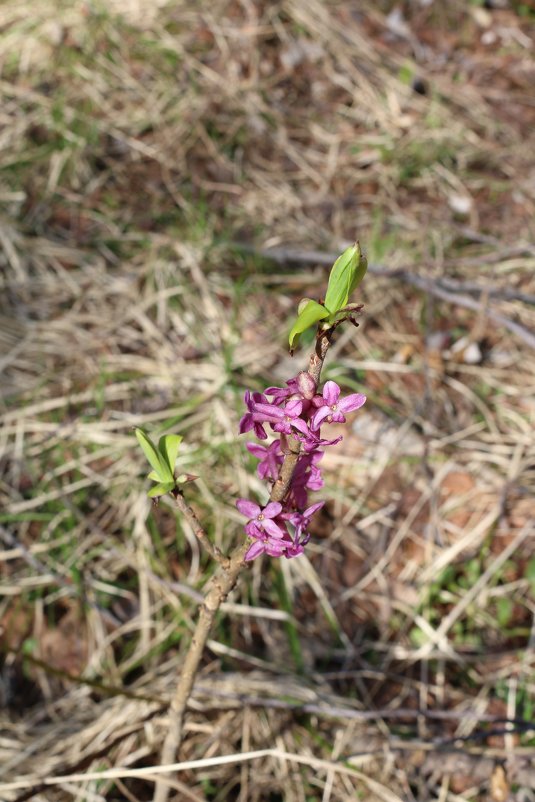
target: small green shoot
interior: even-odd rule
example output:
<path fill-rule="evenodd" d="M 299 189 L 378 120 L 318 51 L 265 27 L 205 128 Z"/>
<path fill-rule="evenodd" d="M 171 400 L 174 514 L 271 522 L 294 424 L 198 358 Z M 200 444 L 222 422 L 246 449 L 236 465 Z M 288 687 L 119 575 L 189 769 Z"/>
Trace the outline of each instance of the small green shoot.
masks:
<path fill-rule="evenodd" d="M 302 299 L 298 308 L 298 316 L 289 334 L 289 344 L 292 351 L 297 342 L 300 334 L 320 321 L 322 330 L 334 327 L 346 319 L 352 319 L 352 315 L 359 309 L 356 305 L 348 303 L 351 294 L 361 282 L 367 270 L 367 260 L 361 253 L 359 244 L 355 243 L 344 251 L 335 262 L 331 270 L 326 296 L 323 304 L 307 298 Z"/>
<path fill-rule="evenodd" d="M 148 474 L 148 478 L 157 483 L 148 492 L 148 497 L 155 498 L 165 495 L 175 489 L 178 484 L 194 480 L 195 476 L 188 474 L 181 474 L 175 478 L 175 466 L 182 437 L 175 434 L 164 435 L 159 440 L 157 447 L 143 429 L 136 427 L 135 431 L 136 437 L 149 463 L 153 470 Z"/>

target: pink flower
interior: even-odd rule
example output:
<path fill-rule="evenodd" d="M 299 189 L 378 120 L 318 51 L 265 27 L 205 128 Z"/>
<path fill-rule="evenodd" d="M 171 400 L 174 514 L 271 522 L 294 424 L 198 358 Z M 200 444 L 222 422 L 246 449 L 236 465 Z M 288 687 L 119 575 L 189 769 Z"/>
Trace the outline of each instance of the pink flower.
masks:
<path fill-rule="evenodd" d="M 246 499 L 238 499 L 236 505 L 239 511 L 248 518 L 250 519 L 246 525 L 245 530 L 248 535 L 252 537 L 264 537 L 265 531 L 273 538 L 280 539 L 287 533 L 273 519 L 282 512 L 282 505 L 278 502 L 270 502 L 263 508 L 251 501 Z"/>
<path fill-rule="evenodd" d="M 303 445 L 304 452 L 310 453 L 315 452 L 320 448 L 326 446 L 335 445 L 343 439 L 341 435 L 331 440 L 326 439 L 319 437 L 319 430 L 316 432 L 309 430 L 308 434 L 303 437 L 299 437 Z"/>
<path fill-rule="evenodd" d="M 300 416 L 303 406 L 301 400 L 292 400 L 287 402 L 283 408 L 277 406 L 272 404 L 258 403 L 254 405 L 253 421 L 260 423 L 270 423 L 274 430 L 288 435 L 292 433 L 292 427 L 305 435 L 308 435 L 309 429 L 306 423 Z"/>
<path fill-rule="evenodd" d="M 300 456 L 294 471 L 289 496 L 292 502 L 298 509 L 306 506 L 308 498 L 308 490 L 319 490 L 324 484 L 320 470 L 317 466 L 317 464 L 323 456 L 323 452 L 319 451 L 309 453 L 305 453 Z"/>
<path fill-rule="evenodd" d="M 316 396 L 313 400 L 314 405 L 319 407 L 313 416 L 311 428 L 317 431 L 324 420 L 329 423 L 336 422 L 344 423 L 346 419 L 344 414 L 359 409 L 366 402 L 366 396 L 360 393 L 352 394 L 342 399 L 339 398 L 340 394 L 340 388 L 334 381 L 327 381 L 324 386 L 322 396 Z"/>
<path fill-rule="evenodd" d="M 284 541 L 275 539 L 265 534 L 262 538 L 258 538 L 251 544 L 244 557 L 245 561 L 250 561 L 264 553 L 274 557 L 280 557 L 285 555 L 287 548 L 293 546 Z"/>
<path fill-rule="evenodd" d="M 288 388 L 281 388 L 274 386 L 269 386 L 265 391 L 265 395 L 269 396 L 273 398 L 273 404 L 277 405 L 283 405 L 287 399 L 294 391 Z"/>
<path fill-rule="evenodd" d="M 262 393 L 246 391 L 244 399 L 249 412 L 240 419 L 239 430 L 240 435 L 254 428 L 255 434 L 259 439 L 267 439 L 267 434 L 260 422 L 254 420 L 253 415 L 255 404 L 259 402 L 267 402 L 267 398 Z"/>
<path fill-rule="evenodd" d="M 260 444 L 252 443 L 247 443 L 246 447 L 251 454 L 261 460 L 257 470 L 259 477 L 263 479 L 270 479 L 276 480 L 278 476 L 280 467 L 283 461 L 283 454 L 281 448 L 280 440 L 275 440 L 267 447 Z"/>
<path fill-rule="evenodd" d="M 339 386 L 333 381 L 326 382 L 321 395 L 316 394 L 316 383 L 308 371 L 302 371 L 294 378 L 287 381 L 285 388 L 270 387 L 263 393 L 246 391 L 245 398 L 247 412 L 240 421 L 240 433 L 254 429 L 256 436 L 263 440 L 267 438 L 265 423 L 281 435 L 268 446 L 254 443 L 247 443 L 248 451 L 259 459 L 258 475 L 272 484 L 277 480 L 286 455 L 292 452 L 296 440 L 301 441 L 290 485 L 280 502 L 269 501 L 264 507 L 246 499 L 237 500 L 237 508 L 248 519 L 244 531 L 252 541 L 245 554 L 245 560 L 250 561 L 263 554 L 275 557 L 291 558 L 302 554 L 310 537 L 309 528 L 311 516 L 323 506 L 323 501 L 307 506 L 309 491 L 320 489 L 324 484 L 318 464 L 323 455 L 322 447 L 337 444 L 342 438 L 327 439 L 321 437 L 320 428 L 322 423 L 345 422 L 345 414 L 361 407 L 367 399 L 363 394 L 353 394 L 341 399 Z"/>
<path fill-rule="evenodd" d="M 284 556 L 290 558 L 303 553 L 304 547 L 308 542 L 310 538 L 310 534 L 308 530 L 310 519 L 314 513 L 323 507 L 324 503 L 322 500 L 312 505 L 303 512 L 296 512 L 287 516 L 289 521 L 295 528 L 295 532 L 292 544 L 287 547 Z"/>

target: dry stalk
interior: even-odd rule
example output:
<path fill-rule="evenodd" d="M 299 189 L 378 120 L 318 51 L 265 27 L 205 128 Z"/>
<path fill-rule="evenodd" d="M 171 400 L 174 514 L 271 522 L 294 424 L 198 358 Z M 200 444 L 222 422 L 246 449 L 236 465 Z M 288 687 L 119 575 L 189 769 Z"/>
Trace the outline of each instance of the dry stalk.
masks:
<path fill-rule="evenodd" d="M 246 541 L 237 548 L 228 559 L 218 551 L 214 552 L 205 532 L 194 512 L 185 501 L 182 495 L 178 494 L 175 499 L 178 506 L 192 526 L 195 534 L 207 551 L 219 563 L 220 569 L 208 583 L 203 603 L 200 608 L 199 617 L 169 709 L 169 727 L 161 752 L 160 765 L 166 765 L 174 762 L 183 737 L 184 722 L 187 705 L 207 640 L 219 608 L 236 583 L 239 574 L 246 564 L 244 558 L 250 544 Z M 277 479 L 274 484 L 270 496 L 270 501 L 282 501 L 289 489 L 300 451 L 300 442 L 290 439 L 290 453 L 286 454 Z M 318 385 L 325 357 L 331 341 L 332 329 L 320 334 L 316 342 L 316 347 L 309 360 L 308 371 Z M 153 802 L 167 802 L 170 787 L 162 782 L 157 782 Z"/>

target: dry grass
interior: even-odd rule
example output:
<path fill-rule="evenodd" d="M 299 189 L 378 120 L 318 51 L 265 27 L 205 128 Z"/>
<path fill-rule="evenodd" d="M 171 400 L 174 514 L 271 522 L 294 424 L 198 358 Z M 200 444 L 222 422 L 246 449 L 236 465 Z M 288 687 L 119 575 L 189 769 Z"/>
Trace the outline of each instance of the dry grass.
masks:
<path fill-rule="evenodd" d="M 299 259 L 294 252 L 334 251 L 357 235 L 376 265 L 363 288 L 365 311 L 361 328 L 340 334 L 326 372 L 349 389 L 365 389 L 370 399 L 340 446 L 326 458 L 329 503 L 305 558 L 289 562 L 255 563 L 227 603 L 195 688 L 175 800 L 241 800 L 530 800 L 535 798 L 533 704 L 534 679 L 535 353 L 529 342 L 535 327 L 534 175 L 533 18 L 529 3 L 491 11 L 465 3 L 408 3 L 400 23 L 389 3 L 325 3 L 314 0 L 72 4 L 33 0 L 31 15 L 17 2 L 6 0 L 0 8 L 0 158 L 5 174 L 0 192 L 1 556 L 0 798 L 4 800 L 150 800 L 166 722 L 165 709 L 191 632 L 203 583 L 211 572 L 187 526 L 166 503 L 151 512 L 131 426 L 184 434 L 183 468 L 202 476 L 189 495 L 218 546 L 226 548 L 242 535 L 234 498 L 261 491 L 252 464 L 236 434 L 244 389 L 284 380 L 302 365 L 283 350 L 289 315 L 301 295 L 321 295 L 326 269 L 320 258 Z M 277 247 L 294 251 L 276 261 L 264 253 Z"/>

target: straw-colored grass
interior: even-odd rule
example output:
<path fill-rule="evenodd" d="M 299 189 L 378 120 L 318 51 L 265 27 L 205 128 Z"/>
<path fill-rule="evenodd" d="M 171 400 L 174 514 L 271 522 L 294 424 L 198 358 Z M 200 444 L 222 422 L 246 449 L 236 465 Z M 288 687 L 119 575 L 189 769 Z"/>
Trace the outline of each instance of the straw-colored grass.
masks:
<path fill-rule="evenodd" d="M 81 3 L 6 0 L 0 8 L 0 165 L 0 363 L 2 374 L 0 417 L 0 634 L 3 664 L 0 679 L 0 798 L 4 800 L 151 800 L 169 701 L 193 627 L 204 583 L 212 571 L 189 528 L 166 500 L 152 510 L 132 426 L 183 434 L 181 468 L 201 477 L 187 492 L 217 546 L 227 550 L 244 534 L 234 499 L 264 492 L 237 430 L 244 390 L 282 382 L 305 365 L 306 344 L 291 360 L 285 333 L 299 297 L 323 295 L 327 268 L 319 252 L 335 253 L 357 236 L 374 265 L 362 287 L 362 326 L 340 331 L 323 376 L 369 396 L 367 404 L 351 421 L 342 443 L 325 456 L 327 504 L 304 558 L 254 563 L 224 606 L 193 692 L 174 800 L 435 800 L 535 799 L 534 663 L 535 369 L 533 14 L 530 4 L 408 3 L 351 3 L 320 0 Z"/>

